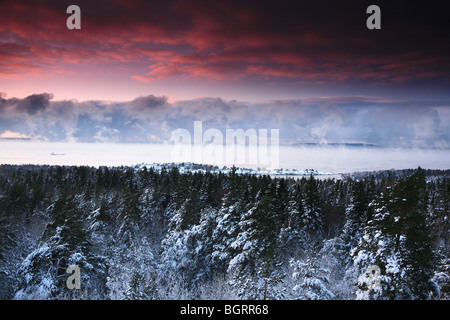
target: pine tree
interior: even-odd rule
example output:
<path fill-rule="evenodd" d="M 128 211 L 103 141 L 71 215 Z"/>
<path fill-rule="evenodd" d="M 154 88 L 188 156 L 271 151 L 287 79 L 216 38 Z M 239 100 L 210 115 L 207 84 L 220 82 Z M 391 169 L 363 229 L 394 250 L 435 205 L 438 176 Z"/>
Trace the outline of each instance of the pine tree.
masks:
<path fill-rule="evenodd" d="M 315 241 L 321 239 L 323 235 L 323 231 L 322 206 L 322 201 L 318 186 L 318 181 L 311 174 L 308 180 L 307 178 L 304 188 L 304 211 L 301 217 L 301 222 L 302 228 L 311 241 Z"/>
<path fill-rule="evenodd" d="M 67 277 L 66 270 L 69 265 L 77 265 L 82 271 L 82 285 L 96 293 L 98 298 L 105 297 L 106 291 L 106 266 L 103 259 L 92 254 L 89 230 L 85 223 L 86 217 L 80 208 L 80 204 L 73 195 L 67 195 L 57 200 L 48 213 L 55 219 L 48 226 L 44 234 L 43 245 L 30 253 L 22 263 L 19 269 L 19 274 L 21 278 L 20 289 L 16 294 L 16 298 L 21 299 L 33 298 L 42 299 L 56 298 L 74 294 L 76 293 L 67 289 L 65 281 Z"/>
<path fill-rule="evenodd" d="M 131 272 L 131 276 L 129 281 L 127 290 L 124 298 L 127 300 L 150 300 L 157 296 L 157 290 L 156 279 L 150 274 L 145 274 L 140 270 L 133 269 Z"/>
<path fill-rule="evenodd" d="M 326 269 L 320 266 L 317 260 L 317 249 L 313 248 L 309 253 L 305 262 L 298 260 L 291 259 L 290 264 L 294 271 L 292 277 L 295 284 L 292 290 L 296 299 L 313 300 L 327 300 L 334 299 L 335 296 L 327 287 L 329 283 L 329 271 Z"/>
<path fill-rule="evenodd" d="M 202 202 L 201 204 L 200 194 L 199 190 L 197 186 L 193 186 L 192 190 L 190 192 L 189 196 L 186 200 L 181 211 L 181 224 L 180 226 L 183 231 L 199 223 L 201 215 L 200 213 L 203 207 Z"/>
<path fill-rule="evenodd" d="M 366 222 L 368 218 L 368 212 L 370 200 L 368 191 L 364 180 L 356 181 L 353 187 L 352 191 L 351 204 L 347 211 L 347 220 L 353 224 L 353 230 L 351 231 L 352 235 L 355 235 L 357 231 L 364 227 Z"/>
<path fill-rule="evenodd" d="M 355 265 L 360 267 L 359 274 L 364 273 L 366 269 L 372 265 L 378 266 L 381 271 L 381 288 L 378 292 L 367 295 L 364 288 L 360 288 L 358 296 L 368 298 L 407 299 L 425 299 L 429 297 L 434 285 L 431 280 L 435 266 L 435 258 L 431 246 L 426 220 L 428 199 L 427 198 L 425 173 L 419 167 L 414 174 L 404 179 L 400 179 L 386 194 L 382 193 L 375 203 L 374 219 L 369 221 L 364 234 L 359 244 L 352 252 Z"/>
<path fill-rule="evenodd" d="M 293 256 L 297 256 L 301 255 L 308 245 L 307 235 L 305 233 L 301 220 L 304 215 L 304 201 L 303 192 L 301 184 L 297 182 L 293 186 L 288 199 L 288 203 L 286 208 L 287 214 L 287 221 L 280 231 L 280 246 L 281 254 L 288 259 Z"/>
<path fill-rule="evenodd" d="M 144 277 L 139 271 L 135 270 L 133 270 L 131 277 L 131 279 L 129 285 L 129 289 L 127 290 L 126 299 L 129 300 L 142 300 L 146 298 L 147 298 L 145 291 Z"/>
<path fill-rule="evenodd" d="M 241 231 L 232 246 L 240 251 L 230 262 L 228 271 L 231 273 L 233 278 L 232 285 L 237 291 L 240 296 L 247 298 L 252 298 L 259 297 L 259 299 L 267 298 L 268 289 L 267 285 L 271 282 L 273 286 L 277 283 L 276 279 L 281 279 L 283 275 L 279 275 L 276 270 L 280 265 L 278 237 L 280 230 L 280 225 L 275 208 L 276 182 L 269 182 L 268 188 L 262 191 L 257 197 L 257 202 L 247 213 L 243 215 L 241 222 Z"/>
<path fill-rule="evenodd" d="M 435 182 L 431 182 L 430 193 L 430 213 L 427 223 L 430 227 L 432 242 L 434 249 L 438 251 L 442 251 L 446 254 L 450 253 L 450 219 L 449 215 L 450 209 L 450 180 L 446 178 L 439 179 Z"/>
<path fill-rule="evenodd" d="M 426 188 L 426 179 L 425 172 L 419 167 L 414 175 L 408 178 L 404 182 L 405 186 L 401 190 L 401 194 L 406 194 L 407 198 L 401 202 L 407 212 L 407 220 L 405 234 L 405 263 L 406 275 L 411 292 L 411 298 L 416 299 L 428 299 L 433 290 L 434 284 L 430 281 L 434 274 L 436 255 L 432 252 L 430 233 L 426 222 L 428 211 L 428 196 Z"/>
<path fill-rule="evenodd" d="M 14 271 L 11 264 L 10 257 L 10 252 L 13 248 L 17 246 L 17 239 L 16 235 L 13 231 L 12 226 L 12 222 L 10 218 L 6 217 L 0 205 L 0 283 L 2 284 L 0 287 L 0 300 L 11 299 L 13 295 Z"/>
<path fill-rule="evenodd" d="M 201 217 L 198 225 L 192 228 L 192 248 L 194 252 L 193 257 L 193 266 L 192 273 L 194 274 L 193 279 L 196 285 L 209 281 L 210 282 L 212 281 L 215 275 L 213 260 L 214 243 L 213 240 L 213 233 L 217 225 L 217 210 L 211 207 L 207 207 L 201 211 Z"/>
<path fill-rule="evenodd" d="M 370 197 L 375 197 L 374 192 L 372 189 L 373 180 L 369 183 L 363 179 L 352 184 L 351 201 L 346 210 L 345 223 L 342 232 L 339 237 L 343 244 L 342 248 L 344 252 L 345 260 L 343 262 L 347 268 L 351 262 L 350 252 L 357 244 L 363 233 L 369 219 L 369 217 L 372 217 L 373 199 Z"/>
<path fill-rule="evenodd" d="M 14 233 L 12 230 L 12 223 L 11 218 L 6 217 L 2 211 L 0 211 L 0 263 L 6 261 L 6 257 L 5 255 L 7 251 L 16 245 L 16 238 Z"/>
<path fill-rule="evenodd" d="M 217 272 L 224 273 L 227 271 L 230 262 L 236 255 L 239 249 L 235 242 L 241 231 L 241 216 L 248 210 L 247 205 L 243 200 L 236 199 L 232 200 L 227 197 L 223 202 L 223 204 L 218 213 L 217 218 L 217 224 L 212 235 L 213 247 L 213 251 L 211 255 L 213 267 Z M 226 204 L 230 202 L 230 206 Z"/>

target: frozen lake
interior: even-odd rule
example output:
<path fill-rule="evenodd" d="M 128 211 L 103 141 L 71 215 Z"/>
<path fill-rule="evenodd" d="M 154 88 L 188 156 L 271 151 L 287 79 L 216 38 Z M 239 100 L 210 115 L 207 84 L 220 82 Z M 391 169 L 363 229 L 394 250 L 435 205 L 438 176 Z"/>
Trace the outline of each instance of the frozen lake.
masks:
<path fill-rule="evenodd" d="M 393 149 L 369 147 L 308 146 L 302 147 L 279 146 L 279 162 L 280 168 L 301 170 L 312 169 L 322 172 L 341 173 L 390 169 L 401 169 L 421 167 L 429 169 L 450 169 L 450 150 L 442 149 Z M 0 164 L 33 164 L 109 166 L 132 165 L 144 163 L 168 163 L 173 162 L 172 151 L 172 145 L 109 143 L 87 143 L 47 142 L 4 140 L 0 142 Z M 256 168 L 257 164 L 247 166 Z"/>

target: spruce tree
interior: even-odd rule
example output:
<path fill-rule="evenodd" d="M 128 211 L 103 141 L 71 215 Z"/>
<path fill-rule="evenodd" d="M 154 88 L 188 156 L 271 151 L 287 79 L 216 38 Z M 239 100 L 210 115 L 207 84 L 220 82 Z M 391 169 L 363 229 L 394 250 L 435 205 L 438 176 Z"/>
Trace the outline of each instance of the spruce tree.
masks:
<path fill-rule="evenodd" d="M 267 180 L 269 184 L 266 189 L 261 190 L 257 198 L 256 204 L 246 213 L 243 215 L 241 223 L 241 231 L 232 246 L 240 251 L 230 262 L 229 271 L 232 276 L 232 285 L 241 297 L 253 299 L 264 299 L 271 292 L 270 296 L 277 295 L 273 290 L 275 285 L 282 279 L 283 275 L 280 271 L 280 267 L 279 246 L 278 237 L 281 225 L 276 212 L 275 202 L 276 196 L 276 181 L 271 182 Z"/>
<path fill-rule="evenodd" d="M 428 196 L 426 188 L 426 179 L 425 172 L 419 167 L 415 173 L 404 181 L 405 186 L 401 190 L 401 194 L 406 194 L 406 201 L 402 200 L 402 205 L 406 206 L 403 210 L 407 210 L 407 222 L 405 226 L 405 267 L 407 280 L 411 291 L 411 298 L 416 299 L 426 299 L 430 297 L 430 293 L 433 289 L 433 283 L 430 281 L 434 273 L 436 258 L 431 246 L 430 231 L 426 223 L 428 206 Z"/>
<path fill-rule="evenodd" d="M 309 253 L 305 261 L 291 259 L 290 264 L 294 271 L 292 277 L 295 284 L 292 289 L 293 293 L 295 299 L 310 300 L 330 300 L 335 298 L 335 295 L 327 288 L 329 284 L 329 271 L 319 265 L 317 257 L 317 248 L 313 247 Z"/>
<path fill-rule="evenodd" d="M 21 299 L 30 297 L 40 299 L 59 298 L 73 295 L 75 292 L 69 290 L 66 286 L 67 275 L 66 270 L 69 265 L 77 265 L 82 271 L 81 283 L 83 287 L 96 292 L 98 298 L 104 298 L 106 293 L 106 266 L 102 258 L 93 255 L 92 251 L 89 228 L 86 224 L 86 215 L 80 208 L 80 203 L 75 196 L 66 194 L 56 201 L 54 205 L 49 208 L 49 214 L 54 220 L 48 225 L 43 237 L 43 245 L 32 252 L 25 258 L 18 272 L 21 280 L 20 289 L 16 294 L 16 298 Z"/>
<path fill-rule="evenodd" d="M 310 240 L 311 241 L 315 241 L 321 239 L 323 235 L 322 203 L 322 201 L 318 186 L 318 182 L 311 173 L 309 178 L 306 182 L 304 186 L 304 209 L 303 213 L 301 217 L 301 224 L 303 229 Z"/>
<path fill-rule="evenodd" d="M 414 174 L 404 179 L 399 179 L 392 188 L 387 189 L 388 193 L 382 193 L 375 202 L 374 220 L 369 221 L 363 237 L 352 253 L 356 267 L 360 266 L 360 274 L 364 273 L 369 266 L 375 265 L 381 269 L 381 287 L 379 291 L 368 296 L 364 292 L 365 288 L 360 288 L 358 296 L 364 297 L 392 299 L 425 299 L 429 298 L 434 286 L 432 279 L 435 267 L 435 258 L 432 249 L 426 219 L 428 202 L 426 188 L 426 180 L 424 171 L 419 167 Z"/>

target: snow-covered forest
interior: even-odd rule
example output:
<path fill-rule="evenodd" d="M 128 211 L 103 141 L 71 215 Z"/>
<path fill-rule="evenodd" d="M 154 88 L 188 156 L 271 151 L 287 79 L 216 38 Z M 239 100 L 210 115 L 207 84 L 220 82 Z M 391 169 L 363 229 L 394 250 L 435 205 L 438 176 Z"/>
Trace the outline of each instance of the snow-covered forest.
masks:
<path fill-rule="evenodd" d="M 338 179 L 318 179 L 314 175 L 292 178 L 272 177 L 268 175 L 240 173 L 234 168 L 227 172 L 181 171 L 176 165 L 160 168 L 147 167 L 19 166 L 1 165 L 0 173 L 0 299 L 358 299 L 450 299 L 450 245 L 449 236 L 450 171 L 415 169 L 354 174 Z M 79 265 L 81 289 L 69 289 L 66 285 L 68 265 Z"/>

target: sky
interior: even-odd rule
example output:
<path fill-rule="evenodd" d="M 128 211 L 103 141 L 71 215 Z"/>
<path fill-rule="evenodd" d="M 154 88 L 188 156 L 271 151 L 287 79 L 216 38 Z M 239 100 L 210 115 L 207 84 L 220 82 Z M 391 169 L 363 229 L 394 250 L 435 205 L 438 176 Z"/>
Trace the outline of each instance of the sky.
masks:
<path fill-rule="evenodd" d="M 278 0 L 240 1 L 233 0 L 205 1 L 182 0 L 146 1 L 134 0 L 68 1 L 6 1 L 0 1 L 0 139 L 94 142 L 166 142 L 175 128 L 192 129 L 194 120 L 204 121 L 204 128 L 268 128 L 280 129 L 280 143 L 290 144 L 313 143 L 359 143 L 391 147 L 450 148 L 450 37 L 445 1 L 412 2 L 408 1 L 287 1 Z M 369 30 L 366 26 L 367 6 L 377 3 L 381 10 L 381 30 Z M 74 3 L 81 8 L 81 30 L 68 30 L 66 8 Z"/>

